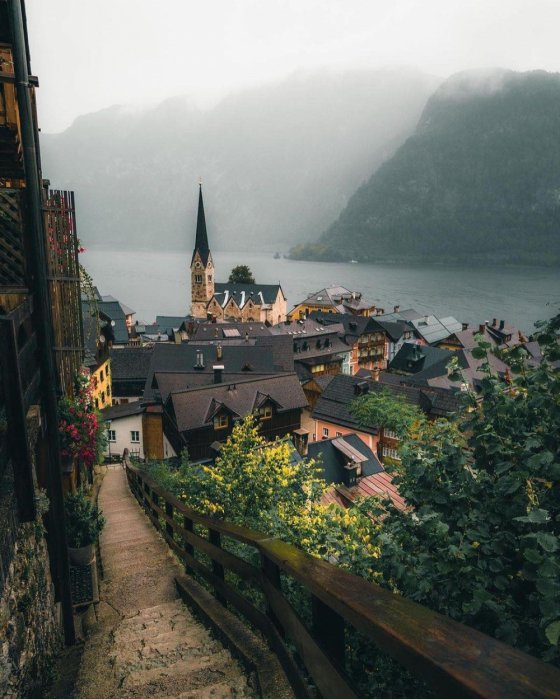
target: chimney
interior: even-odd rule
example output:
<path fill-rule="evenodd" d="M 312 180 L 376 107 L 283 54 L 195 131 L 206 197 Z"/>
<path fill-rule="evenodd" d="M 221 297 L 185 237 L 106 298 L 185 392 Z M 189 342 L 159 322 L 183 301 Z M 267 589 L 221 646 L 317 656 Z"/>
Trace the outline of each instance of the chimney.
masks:
<path fill-rule="evenodd" d="M 299 454 L 303 457 L 307 456 L 308 452 L 308 448 L 309 432 L 302 429 L 299 429 L 294 432 L 294 445 Z"/>
<path fill-rule="evenodd" d="M 355 395 L 363 395 L 368 393 L 369 389 L 369 385 L 367 381 L 360 381 L 354 385 L 354 391 Z"/>
<path fill-rule="evenodd" d="M 356 485 L 358 475 L 361 475 L 361 465 L 353 460 L 350 460 L 345 463 L 344 468 L 344 477 L 343 475 L 344 484 L 348 487 L 352 487 Z"/>
<path fill-rule="evenodd" d="M 505 325 L 505 321 L 504 320 L 500 320 L 499 330 L 500 328 L 500 330 L 504 330 Z"/>
<path fill-rule="evenodd" d="M 399 313 L 400 311 L 400 305 L 395 305 L 393 311 L 395 313 Z"/>
<path fill-rule="evenodd" d="M 203 353 L 201 350 L 197 350 L 196 353 L 196 363 L 194 368 L 200 370 L 205 368 L 204 361 Z"/>
<path fill-rule="evenodd" d="M 495 317 L 492 322 L 492 327 L 495 327 L 497 324 L 497 320 Z"/>
<path fill-rule="evenodd" d="M 221 344 L 218 344 L 216 348 L 216 356 L 217 360 L 221 361 L 223 358 L 223 349 Z"/>
<path fill-rule="evenodd" d="M 371 370 L 372 378 L 373 380 L 378 382 L 379 381 L 380 373 L 380 368 L 377 366 Z"/>
<path fill-rule="evenodd" d="M 222 376 L 224 368 L 224 365 L 213 365 L 214 379 L 214 384 L 221 384 L 222 382 Z"/>
<path fill-rule="evenodd" d="M 479 327 L 479 334 L 484 334 L 486 326 L 484 325 L 486 324 L 480 324 Z"/>
<path fill-rule="evenodd" d="M 469 324 L 465 322 L 463 322 L 462 325 L 462 329 L 463 331 L 468 330 Z"/>

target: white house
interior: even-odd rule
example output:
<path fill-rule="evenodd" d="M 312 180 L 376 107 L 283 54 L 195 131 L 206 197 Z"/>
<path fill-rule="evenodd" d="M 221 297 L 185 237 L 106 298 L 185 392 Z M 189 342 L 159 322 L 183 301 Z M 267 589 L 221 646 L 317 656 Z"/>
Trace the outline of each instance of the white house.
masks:
<path fill-rule="evenodd" d="M 122 456 L 125 448 L 129 451 L 130 455 L 143 459 L 144 455 L 143 445 L 142 420 L 145 408 L 140 402 L 136 401 L 131 403 L 111 406 L 100 412 L 106 427 L 108 440 L 105 456 L 110 457 L 117 455 Z"/>

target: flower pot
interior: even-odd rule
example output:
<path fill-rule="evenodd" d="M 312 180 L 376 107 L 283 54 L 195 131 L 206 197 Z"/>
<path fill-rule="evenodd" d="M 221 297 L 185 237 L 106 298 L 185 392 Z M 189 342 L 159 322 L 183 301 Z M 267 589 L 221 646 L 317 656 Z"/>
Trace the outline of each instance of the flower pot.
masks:
<path fill-rule="evenodd" d="M 77 548 L 68 547 L 69 560 L 72 565 L 79 566 L 88 566 L 93 560 L 95 553 L 94 544 L 89 544 L 89 545 Z"/>

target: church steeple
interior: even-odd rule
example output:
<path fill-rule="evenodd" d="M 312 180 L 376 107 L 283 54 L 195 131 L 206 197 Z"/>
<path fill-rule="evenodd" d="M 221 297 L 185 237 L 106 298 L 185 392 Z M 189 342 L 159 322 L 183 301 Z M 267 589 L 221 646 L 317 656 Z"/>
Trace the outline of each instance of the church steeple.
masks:
<path fill-rule="evenodd" d="M 208 265 L 207 264 L 210 251 L 209 249 L 207 232 L 205 218 L 203 199 L 202 195 L 201 182 L 199 185 L 199 193 L 198 208 L 196 232 L 195 243 L 191 265 L 194 260 L 196 253 L 198 252 L 204 266 Z"/>
<path fill-rule="evenodd" d="M 191 275 L 191 314 L 198 318 L 207 318 L 207 305 L 213 296 L 215 288 L 213 262 L 208 243 L 202 192 L 200 183 L 195 243 L 190 267 Z"/>

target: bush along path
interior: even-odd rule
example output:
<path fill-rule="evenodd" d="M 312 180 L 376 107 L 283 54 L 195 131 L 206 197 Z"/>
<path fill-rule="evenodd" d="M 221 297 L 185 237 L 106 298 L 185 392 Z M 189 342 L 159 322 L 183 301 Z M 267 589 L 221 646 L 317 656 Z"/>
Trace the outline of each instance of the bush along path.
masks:
<path fill-rule="evenodd" d="M 253 680 L 178 598 L 174 578 L 184 573 L 129 492 L 124 471 L 120 467 L 108 471 L 100 490 L 99 505 L 108 522 L 99 540 L 104 574 L 96 611 L 98 619 L 86 641 L 74 693 L 75 699 L 125 699 L 133 697 L 177 697 L 191 699 L 236 697 L 240 699 L 258 696 Z"/>

